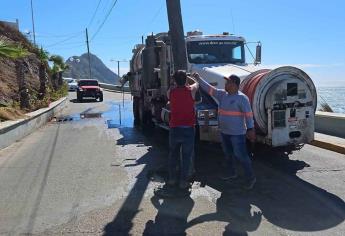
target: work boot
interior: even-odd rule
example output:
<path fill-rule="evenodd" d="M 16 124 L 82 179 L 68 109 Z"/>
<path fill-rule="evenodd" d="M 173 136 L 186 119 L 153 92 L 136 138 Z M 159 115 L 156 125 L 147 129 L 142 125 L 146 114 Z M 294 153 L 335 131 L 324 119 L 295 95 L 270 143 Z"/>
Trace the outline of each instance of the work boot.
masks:
<path fill-rule="evenodd" d="M 174 186 L 170 186 L 167 184 L 163 185 L 165 186 L 160 186 L 155 189 L 154 190 L 154 194 L 158 197 L 165 199 L 166 198 L 171 198 L 176 197 L 177 191 L 176 193 L 176 188 L 172 187 Z"/>
<path fill-rule="evenodd" d="M 236 179 L 238 177 L 237 173 L 233 173 L 225 172 L 221 174 L 220 173 L 219 178 L 223 180 L 227 180 Z"/>
<path fill-rule="evenodd" d="M 170 186 L 175 186 L 177 183 L 177 181 L 173 179 L 169 179 L 167 182 L 167 185 Z"/>
<path fill-rule="evenodd" d="M 188 189 L 190 186 L 190 184 L 186 181 L 180 181 L 179 186 L 180 189 Z"/>
<path fill-rule="evenodd" d="M 256 182 L 256 178 L 255 177 L 250 180 L 248 181 L 247 182 L 244 187 L 246 190 L 250 190 L 254 188 Z"/>

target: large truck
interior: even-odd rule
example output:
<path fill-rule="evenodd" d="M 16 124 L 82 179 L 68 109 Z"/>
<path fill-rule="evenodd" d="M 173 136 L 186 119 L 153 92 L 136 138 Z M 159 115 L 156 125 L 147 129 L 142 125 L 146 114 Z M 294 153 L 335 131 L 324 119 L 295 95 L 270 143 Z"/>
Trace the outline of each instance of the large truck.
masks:
<path fill-rule="evenodd" d="M 247 64 L 245 54 L 246 40 L 242 37 L 226 33 L 215 35 L 205 35 L 199 31 L 188 32 L 185 38 L 187 61 L 187 72 L 192 73 L 196 72 L 213 86 L 219 89 L 224 89 L 224 76 L 235 74 L 241 78 L 240 90 L 249 97 L 253 111 L 257 136 L 257 141 L 273 147 L 282 146 L 295 146 L 309 142 L 314 139 L 314 121 L 317 99 L 315 86 L 309 76 L 303 71 L 295 67 L 287 66 L 270 69 L 262 69 L 261 62 L 261 44 L 256 45 L 256 55 L 252 64 Z M 126 78 L 130 83 L 130 88 L 133 99 L 133 111 L 135 122 L 144 127 L 151 127 L 155 125 L 169 130 L 169 106 L 166 94 L 170 83 L 170 79 L 174 66 L 171 43 L 168 33 L 158 33 L 147 37 L 144 43 L 136 45 L 132 51 L 133 56 L 130 62 L 130 71 Z M 201 91 L 202 102 L 196 105 L 197 131 L 197 137 L 202 141 L 219 142 L 217 101 L 205 91 Z"/>

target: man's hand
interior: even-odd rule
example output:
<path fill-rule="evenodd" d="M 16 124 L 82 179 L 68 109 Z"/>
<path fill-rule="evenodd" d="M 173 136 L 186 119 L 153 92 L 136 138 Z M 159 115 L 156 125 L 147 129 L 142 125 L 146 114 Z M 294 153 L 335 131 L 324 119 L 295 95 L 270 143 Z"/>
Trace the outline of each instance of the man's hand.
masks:
<path fill-rule="evenodd" d="M 201 79 L 200 78 L 200 75 L 196 72 L 191 75 L 197 80 Z"/>
<path fill-rule="evenodd" d="M 251 130 L 247 130 L 246 136 L 251 142 L 255 142 L 256 138 L 255 130 L 253 129 L 249 129 Z"/>
<path fill-rule="evenodd" d="M 198 82 L 196 81 L 192 78 L 193 77 L 187 76 L 187 77 L 187 82 L 189 85 L 193 85 L 194 84 Z"/>

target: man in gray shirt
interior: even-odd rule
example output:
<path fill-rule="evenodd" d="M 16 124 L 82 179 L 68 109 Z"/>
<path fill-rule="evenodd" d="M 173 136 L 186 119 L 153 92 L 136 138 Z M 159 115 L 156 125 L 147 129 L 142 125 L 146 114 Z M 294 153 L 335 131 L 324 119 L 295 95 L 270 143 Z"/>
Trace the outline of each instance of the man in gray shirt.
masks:
<path fill-rule="evenodd" d="M 239 91 L 240 78 L 236 75 L 232 75 L 228 77 L 223 77 L 226 81 L 225 86 L 225 90 L 218 89 L 212 86 L 203 79 L 195 72 L 194 76 L 199 83 L 202 89 L 215 98 L 218 104 L 218 117 L 219 127 L 221 131 L 222 144 L 229 168 L 226 174 L 220 178 L 227 180 L 236 178 L 237 176 L 234 166 L 234 157 L 241 163 L 245 173 L 247 182 L 245 188 L 252 189 L 257 181 L 253 171 L 250 157 L 249 157 L 246 145 L 246 137 L 251 141 L 255 141 L 255 136 L 253 115 L 248 97 L 246 95 Z"/>

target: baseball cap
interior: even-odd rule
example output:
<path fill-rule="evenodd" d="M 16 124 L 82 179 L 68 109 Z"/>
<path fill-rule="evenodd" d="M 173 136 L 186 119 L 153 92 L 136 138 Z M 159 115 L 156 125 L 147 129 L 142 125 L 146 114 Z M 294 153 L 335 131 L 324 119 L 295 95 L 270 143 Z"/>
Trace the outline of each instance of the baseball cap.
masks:
<path fill-rule="evenodd" d="M 236 75 L 231 75 L 228 77 L 224 77 L 224 79 L 228 81 L 233 81 L 238 87 L 240 84 L 240 78 Z"/>

